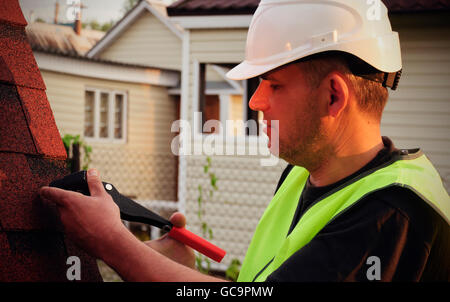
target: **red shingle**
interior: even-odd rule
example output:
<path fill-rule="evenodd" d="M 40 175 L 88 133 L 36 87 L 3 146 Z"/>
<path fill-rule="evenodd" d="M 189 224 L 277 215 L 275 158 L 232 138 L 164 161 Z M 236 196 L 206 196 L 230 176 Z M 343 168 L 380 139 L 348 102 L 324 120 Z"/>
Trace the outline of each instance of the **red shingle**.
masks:
<path fill-rule="evenodd" d="M 98 282 L 103 280 L 99 272 L 96 260 L 90 256 L 85 252 L 74 244 L 69 239 L 65 238 L 65 244 L 68 256 L 75 256 L 79 257 L 81 265 L 81 275 L 82 281 L 87 282 Z"/>
<path fill-rule="evenodd" d="M 39 188 L 68 174 L 65 160 L 66 154 L 47 99 L 44 91 L 45 87 L 30 47 L 25 36 L 24 30 L 20 23 L 21 12 L 16 0 L 0 0 L 0 83 L 0 111 L 0 281 L 68 281 L 66 276 L 68 251 L 75 256 L 80 255 L 82 274 L 81 281 L 102 281 L 95 260 L 75 247 L 65 239 L 56 206 L 44 204 L 38 194 Z"/>
<path fill-rule="evenodd" d="M 0 84 L 0 151 L 9 151 L 34 154 L 37 152 L 32 139 L 17 91 L 16 87 L 11 85 Z"/>
<path fill-rule="evenodd" d="M 38 195 L 38 189 L 43 186 L 48 184 L 53 180 L 68 174 L 65 166 L 65 162 L 61 160 L 55 160 L 34 156 L 15 153 L 4 153 L 0 152 L 0 169 L 3 179 L 1 184 L 0 197 L 0 220 L 3 230 L 33 230 L 40 229 L 57 230 L 62 231 L 62 227 L 55 206 L 48 206 L 42 203 Z"/>
<path fill-rule="evenodd" d="M 30 46 L 27 41 L 25 31 L 23 27 L 14 26 L 8 23 L 4 23 L 0 22 L 0 52 L 2 59 L 0 62 L 0 81 L 27 87 L 41 89 L 45 89 L 45 85 L 40 74 L 39 70 Z M 4 3 L 6 1 L 2 0 L 0 3 Z"/>
<path fill-rule="evenodd" d="M 0 282 L 33 282 L 40 281 L 63 282 L 68 282 L 66 274 L 69 266 L 66 261 L 69 256 L 77 256 L 80 260 L 80 268 L 81 282 L 102 282 L 102 277 L 98 271 L 96 261 L 79 249 L 68 243 L 63 234 L 59 232 L 27 231 L 10 231 L 4 232 L 0 231 Z"/>
<path fill-rule="evenodd" d="M 67 268 L 66 261 L 68 256 L 79 256 L 81 264 L 81 281 L 102 281 L 95 259 L 78 248 L 74 244 L 64 237 L 62 225 L 59 220 L 56 206 L 43 204 L 37 193 L 39 188 L 57 178 L 62 177 L 68 173 L 65 168 L 64 161 L 20 154 L 0 152 L 0 181 L 1 185 L 0 198 L 0 281 L 67 281 L 65 273 Z"/>
<path fill-rule="evenodd" d="M 45 91 L 37 89 L 33 89 L 24 87 L 17 87 L 18 92 L 21 100 L 23 109 L 38 153 L 57 158 L 66 159 L 67 155 L 54 119 Z"/>
<path fill-rule="evenodd" d="M 1 55 L 0 57 L 0 81 L 6 82 L 8 83 L 15 84 L 15 83 L 13 75 L 9 69 L 8 65 L 7 64 L 3 59 Z"/>
<path fill-rule="evenodd" d="M 10 231 L 6 232 L 0 232 L 0 281 L 3 282 L 58 281 L 67 281 L 66 274 L 67 267 L 66 262 L 67 257 L 65 251 L 64 242 L 62 233 L 39 232 Z"/>
<path fill-rule="evenodd" d="M 0 21 L 7 22 L 17 25 L 24 26 L 28 25 L 23 15 L 19 5 L 18 0 L 9 0 L 7 1 L 0 1 Z"/>

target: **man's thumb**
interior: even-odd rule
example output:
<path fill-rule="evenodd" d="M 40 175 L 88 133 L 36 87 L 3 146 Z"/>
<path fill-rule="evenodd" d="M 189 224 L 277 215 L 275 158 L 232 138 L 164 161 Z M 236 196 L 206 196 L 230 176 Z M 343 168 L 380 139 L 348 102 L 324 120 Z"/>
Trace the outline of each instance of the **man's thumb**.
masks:
<path fill-rule="evenodd" d="M 186 220 L 185 216 L 181 213 L 179 212 L 177 212 L 173 214 L 172 215 L 170 218 L 170 222 L 175 226 L 180 228 L 185 227 L 186 224 Z"/>
<path fill-rule="evenodd" d="M 100 178 L 99 173 L 96 169 L 89 169 L 87 172 L 87 180 L 90 193 L 91 196 L 97 196 L 105 194 L 105 190 L 102 183 Z"/>

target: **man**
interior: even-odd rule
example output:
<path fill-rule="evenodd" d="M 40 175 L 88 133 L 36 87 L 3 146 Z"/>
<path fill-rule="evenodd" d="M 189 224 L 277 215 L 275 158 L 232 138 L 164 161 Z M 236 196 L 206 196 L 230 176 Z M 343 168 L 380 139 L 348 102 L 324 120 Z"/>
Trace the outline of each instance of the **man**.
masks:
<path fill-rule="evenodd" d="M 274 197 L 260 221 L 250 244 L 238 281 L 288 281 L 449 280 L 449 230 L 450 202 L 439 176 L 425 156 L 417 150 L 397 150 L 388 138 L 382 138 L 380 132 L 381 115 L 388 96 L 386 87 L 396 88 L 401 68 L 400 48 L 397 34 L 392 32 L 385 6 L 378 20 L 368 20 L 366 1 L 348 0 L 311 2 L 298 0 L 279 1 L 263 0 L 254 15 L 247 39 L 246 60 L 228 73 L 231 79 L 246 79 L 259 76 L 261 83 L 249 103 L 251 109 L 264 112 L 271 150 L 289 163 L 280 180 Z M 111 266 L 126 280 L 167 281 L 222 281 L 193 270 L 193 251 L 167 237 L 145 244 L 133 237 L 121 223 L 118 209 L 104 190 L 97 172 L 91 169 L 87 175 L 91 197 L 54 188 L 43 188 L 40 196 L 57 204 L 67 233 L 91 254 L 102 259 Z M 177 226 L 184 226 L 185 220 L 181 214 L 175 214 L 170 220 Z M 271 142 L 279 140 L 279 151 Z"/>

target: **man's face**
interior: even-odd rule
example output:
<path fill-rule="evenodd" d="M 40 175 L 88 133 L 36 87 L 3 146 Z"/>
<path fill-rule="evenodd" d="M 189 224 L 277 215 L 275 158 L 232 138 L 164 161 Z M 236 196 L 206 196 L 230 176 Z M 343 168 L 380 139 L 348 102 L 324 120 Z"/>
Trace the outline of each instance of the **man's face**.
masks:
<path fill-rule="evenodd" d="M 250 100 L 249 105 L 252 110 L 264 112 L 264 120 L 267 121 L 267 129 L 263 130 L 269 136 L 269 147 L 272 153 L 292 164 L 303 166 L 307 168 L 313 166 L 317 160 L 317 156 L 323 142 L 323 135 L 321 130 L 320 109 L 317 100 L 316 93 L 311 89 L 297 64 L 291 64 L 261 76 L 262 80 L 256 91 Z M 273 142 L 277 141 L 278 135 L 279 150 L 274 150 Z M 278 120 L 278 125 L 271 121 Z"/>

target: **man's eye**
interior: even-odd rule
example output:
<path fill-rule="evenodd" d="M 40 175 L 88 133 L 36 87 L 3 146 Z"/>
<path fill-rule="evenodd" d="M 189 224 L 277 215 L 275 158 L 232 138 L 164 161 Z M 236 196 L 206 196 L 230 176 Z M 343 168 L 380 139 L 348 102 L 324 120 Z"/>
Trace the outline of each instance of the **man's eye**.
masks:
<path fill-rule="evenodd" d="M 269 86 L 273 89 L 271 90 L 276 90 L 280 88 L 280 85 L 272 84 Z"/>

